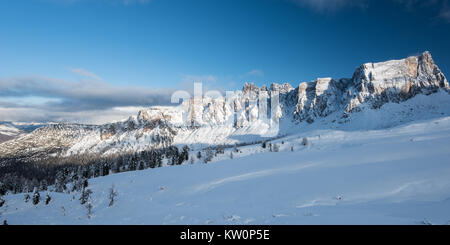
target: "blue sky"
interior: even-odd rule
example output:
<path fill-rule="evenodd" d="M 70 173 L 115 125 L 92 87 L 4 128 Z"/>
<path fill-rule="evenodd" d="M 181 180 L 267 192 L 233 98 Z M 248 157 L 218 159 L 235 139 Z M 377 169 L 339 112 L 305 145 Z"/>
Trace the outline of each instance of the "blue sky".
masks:
<path fill-rule="evenodd" d="M 288 82 L 295 86 L 304 81 L 309 81 L 319 77 L 350 77 L 356 67 L 363 63 L 402 58 L 429 50 L 445 75 L 450 71 L 450 2 L 435 0 L 424 1 L 414 0 L 251 0 L 10 0 L 0 1 L 0 90 L 0 120 L 22 120 L 26 121 L 65 120 L 80 121 L 102 110 L 112 113 L 120 106 L 122 117 L 137 107 L 168 103 L 170 90 L 189 87 L 192 81 L 203 80 L 212 88 L 225 89 L 239 89 L 246 80 L 260 85 L 275 82 Z M 72 112 L 70 118 L 62 112 Z M 102 122 L 109 117 L 91 122 Z"/>

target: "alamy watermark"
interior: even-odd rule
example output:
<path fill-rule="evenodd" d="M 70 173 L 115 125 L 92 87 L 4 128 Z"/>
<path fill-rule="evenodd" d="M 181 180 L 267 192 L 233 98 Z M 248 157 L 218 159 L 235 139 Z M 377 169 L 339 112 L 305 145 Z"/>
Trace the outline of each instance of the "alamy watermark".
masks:
<path fill-rule="evenodd" d="M 182 121 L 183 126 L 189 127 L 212 126 L 231 126 L 238 128 L 250 125 L 254 123 L 262 124 L 263 128 L 261 134 L 265 134 L 265 136 L 273 136 L 279 133 L 279 119 L 281 116 L 281 108 L 279 102 L 279 93 L 277 90 L 273 91 L 268 91 L 260 89 L 249 89 L 241 91 L 226 91 L 224 97 L 219 90 L 210 90 L 203 93 L 203 84 L 200 82 L 194 82 L 193 97 L 187 90 L 179 90 L 174 92 L 171 96 L 171 103 L 179 103 L 182 101 L 183 110 Z M 215 105 L 217 107 L 213 109 L 221 112 L 214 115 L 210 115 L 211 111 L 205 109 Z"/>

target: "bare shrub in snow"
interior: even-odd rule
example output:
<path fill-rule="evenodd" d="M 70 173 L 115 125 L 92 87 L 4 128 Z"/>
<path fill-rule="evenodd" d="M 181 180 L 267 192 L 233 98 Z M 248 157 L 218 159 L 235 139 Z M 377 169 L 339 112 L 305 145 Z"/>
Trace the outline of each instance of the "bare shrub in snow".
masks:
<path fill-rule="evenodd" d="M 86 206 L 88 213 L 87 213 L 88 215 L 89 220 L 92 216 L 92 209 L 93 207 L 90 201 L 89 201 Z"/>
<path fill-rule="evenodd" d="M 110 203 L 109 201 L 109 206 L 113 206 L 115 199 L 115 198 L 117 195 L 117 193 L 114 188 L 114 185 L 112 185 L 109 191 L 109 197 Z"/>

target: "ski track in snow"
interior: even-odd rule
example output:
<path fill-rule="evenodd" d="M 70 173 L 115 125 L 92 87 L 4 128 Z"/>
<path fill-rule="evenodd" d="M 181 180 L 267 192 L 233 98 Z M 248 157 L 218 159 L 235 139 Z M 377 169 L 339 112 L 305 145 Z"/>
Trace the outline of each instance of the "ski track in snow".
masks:
<path fill-rule="evenodd" d="M 265 170 L 251 172 L 224 178 L 211 182 L 194 187 L 194 192 L 196 192 L 214 189 L 218 186 L 232 182 L 235 182 L 247 180 L 255 178 L 259 178 L 270 175 L 282 174 L 283 173 L 298 171 L 310 167 L 317 166 L 317 164 L 311 163 L 307 163 L 305 164 L 301 164 L 290 167 L 281 168 L 277 168 Z"/>

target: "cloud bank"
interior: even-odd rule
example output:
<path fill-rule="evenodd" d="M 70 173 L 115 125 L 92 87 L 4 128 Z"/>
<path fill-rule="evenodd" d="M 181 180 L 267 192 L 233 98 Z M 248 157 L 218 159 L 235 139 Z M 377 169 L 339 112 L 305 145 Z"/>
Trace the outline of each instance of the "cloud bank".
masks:
<path fill-rule="evenodd" d="M 146 87 L 132 86 L 118 86 L 109 84 L 93 73 L 83 69 L 72 69 L 72 71 L 83 76 L 81 80 L 71 81 L 46 77 L 35 76 L 31 77 L 0 78 L 0 121 L 46 121 L 90 123 L 98 124 L 123 119 L 137 112 L 140 108 L 156 105 L 168 105 L 170 102 L 170 96 L 173 90 L 169 89 L 159 89 L 157 90 Z"/>

